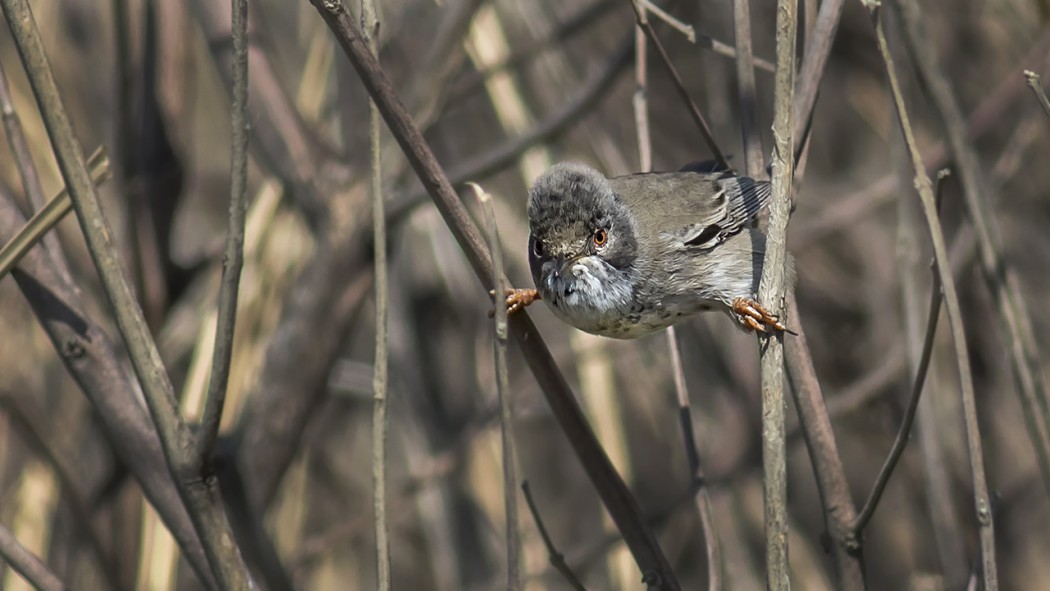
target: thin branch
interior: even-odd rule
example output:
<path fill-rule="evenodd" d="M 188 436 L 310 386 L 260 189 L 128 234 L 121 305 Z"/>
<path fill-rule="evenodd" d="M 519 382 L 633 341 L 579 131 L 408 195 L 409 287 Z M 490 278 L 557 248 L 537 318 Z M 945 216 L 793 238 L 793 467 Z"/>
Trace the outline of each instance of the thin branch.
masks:
<path fill-rule="evenodd" d="M 865 589 L 859 541 L 851 535 L 851 526 L 855 520 L 856 512 L 832 425 L 820 384 L 817 378 L 804 327 L 798 312 L 797 302 L 793 292 L 788 292 L 786 317 L 796 319 L 797 335 L 787 341 L 785 351 L 789 378 L 802 433 L 813 467 L 822 506 L 824 511 L 827 534 L 831 541 L 830 550 L 835 562 L 840 588 L 849 591 Z"/>
<path fill-rule="evenodd" d="M 720 543 L 714 528 L 714 519 L 712 514 L 709 488 L 706 484 L 697 442 L 695 436 L 694 425 L 681 355 L 674 326 L 667 328 L 667 336 L 679 412 L 678 412 L 683 444 L 687 457 L 691 489 L 695 487 L 694 502 L 697 509 L 705 551 L 708 578 L 706 587 L 710 591 L 718 591 L 724 587 L 722 572 L 723 565 Z"/>
<path fill-rule="evenodd" d="M 391 583 L 391 567 L 386 490 L 386 466 L 388 411 L 388 309 L 389 305 L 386 226 L 382 177 L 381 116 L 374 101 L 369 102 L 369 136 L 371 168 L 370 172 L 372 204 L 375 296 L 375 328 L 376 334 L 373 376 L 372 455 L 373 501 L 373 521 L 376 552 L 377 590 L 389 591 Z M 377 37 L 380 25 L 373 0 L 362 0 L 360 17 L 362 35 L 372 55 L 378 56 Z"/>
<path fill-rule="evenodd" d="M 668 13 L 659 6 L 649 0 L 638 0 L 640 8 L 653 14 L 673 28 L 686 36 L 687 40 L 691 43 L 696 43 L 696 35 L 694 27 L 683 22 Z"/>
<path fill-rule="evenodd" d="M 97 268 L 149 408 L 157 428 L 169 467 L 176 476 L 176 483 L 201 539 L 212 570 L 222 586 L 232 589 L 248 589 L 249 578 L 225 520 L 218 491 L 193 472 L 196 462 L 191 453 L 194 448 L 193 435 L 179 414 L 174 392 L 136 298 L 131 288 L 119 253 L 112 241 L 112 232 L 101 208 L 98 196 L 58 91 L 35 21 L 26 0 L 1 0 L 5 16 L 36 97 L 90 252 Z"/>
<path fill-rule="evenodd" d="M 521 562 L 521 540 L 517 501 L 516 447 L 513 432 L 513 412 L 506 357 L 508 334 L 507 307 L 499 304 L 498 297 L 494 315 L 495 329 L 494 358 L 498 399 L 499 403 L 502 452 L 507 571 L 507 591 L 519 591 L 522 587 Z M 493 273 L 496 280 L 495 294 L 505 293 L 506 286 L 497 224 L 490 196 L 478 184 L 472 184 L 483 209 L 493 263 Z"/>
<path fill-rule="evenodd" d="M 73 208 L 67 191 L 64 187 L 60 192 L 36 212 L 33 216 L 0 250 L 0 279 L 16 266 L 25 253 L 46 236 Z M 91 169 L 92 180 L 96 185 L 100 185 L 110 176 L 109 160 L 103 148 L 98 148 L 89 159 L 88 165 Z"/>
<path fill-rule="evenodd" d="M 714 528 L 709 492 L 704 483 L 704 476 L 694 432 L 691 410 L 679 343 L 674 326 L 669 326 L 665 333 L 672 364 L 672 371 L 679 410 L 679 419 L 683 442 L 687 458 L 691 485 L 697 489 L 693 497 L 697 510 L 703 538 L 708 577 L 707 586 L 709 591 L 721 590 L 722 586 L 722 562 L 719 544 Z M 648 73 L 644 49 L 646 45 L 643 38 L 636 41 L 636 80 L 637 86 L 634 98 L 635 119 L 639 146 L 639 160 L 641 172 L 650 172 L 652 167 L 652 145 L 647 103 Z M 643 35 L 639 29 L 638 36 Z"/>
<path fill-rule="evenodd" d="M 136 386 L 108 336 L 84 313 L 80 295 L 71 278 L 54 266 L 55 257 L 46 257 L 42 249 L 29 249 L 12 275 L 53 345 L 63 364 L 97 412 L 116 454 L 135 476 L 148 500 L 157 510 L 206 588 L 215 588 L 202 546 L 165 461 L 163 451 L 156 433 L 141 403 Z M 13 235 L 25 226 L 25 220 L 11 199 L 0 193 L 0 237 Z"/>
<path fill-rule="evenodd" d="M 1031 88 L 1044 112 L 1050 118 L 1050 101 L 1040 83 L 1040 76 L 1034 72 L 1029 70 L 1025 70 L 1024 73 L 1027 85 Z"/>
<path fill-rule="evenodd" d="M 514 314 L 510 328 L 564 433 L 568 438 L 645 577 L 657 580 L 660 588 L 675 590 L 680 589 L 677 580 L 634 498 L 597 441 L 565 379 L 527 313 Z M 401 102 L 375 57 L 368 51 L 343 4 L 336 1 L 311 0 L 340 43 L 384 117 L 392 133 L 452 232 L 486 291 L 494 288 L 491 258 L 487 246 L 437 160 Z"/>
<path fill-rule="evenodd" d="M 764 169 L 765 165 L 761 137 L 757 124 L 757 96 L 752 47 L 749 4 L 750 0 L 734 0 L 733 4 L 736 56 L 736 69 L 741 131 L 744 152 L 745 172 L 753 178 L 761 178 L 765 173 Z"/>
<path fill-rule="evenodd" d="M 644 15 L 636 0 L 629 0 L 636 17 L 636 21 L 659 55 L 661 62 L 667 70 L 680 97 L 686 105 L 689 113 L 712 153 L 714 159 L 718 161 L 719 165 L 727 170 L 731 168 L 726 158 L 718 146 L 705 118 L 689 94 L 682 79 L 652 27 Z"/>
<path fill-rule="evenodd" d="M 45 196 L 38 172 L 33 161 L 31 151 L 20 120 L 15 110 L 6 75 L 2 64 L 0 64 L 0 113 L 16 167 L 19 172 L 23 188 L 33 211 L 38 212 L 45 207 Z M 56 236 L 44 238 L 44 244 L 64 273 L 66 272 L 63 258 L 59 256 L 59 244 Z"/>
<path fill-rule="evenodd" d="M 869 6 L 881 55 L 885 64 L 898 117 L 915 173 L 915 183 L 932 240 L 957 359 L 967 444 L 969 448 L 974 499 L 980 545 L 980 567 L 983 585 L 985 591 L 995 591 L 998 587 L 993 517 L 987 486 L 975 397 L 961 309 L 952 275 L 943 233 L 937 213 L 932 187 L 916 143 L 880 18 L 876 7 Z"/>
<path fill-rule="evenodd" d="M 795 40 L 797 32 L 797 0 L 779 0 L 777 10 L 776 29 L 777 67 L 775 76 L 772 175 L 772 202 L 758 298 L 776 314 L 781 314 L 786 290 L 786 232 L 790 214 L 793 179 L 793 104 L 795 88 Z M 779 333 L 761 340 L 762 424 L 762 446 L 766 557 L 766 588 L 771 591 L 785 591 L 789 588 L 786 456 L 783 334 Z"/>
<path fill-rule="evenodd" d="M 248 130 L 249 124 L 246 114 L 248 105 L 247 0 L 232 0 L 233 42 L 233 79 L 231 113 L 231 187 L 227 233 L 219 294 L 214 347 L 206 401 L 202 415 L 200 435 L 195 453 L 202 467 L 206 467 L 213 450 L 220 426 L 227 392 L 233 351 L 240 279 L 244 261 L 244 242 L 247 201 Z"/>
<path fill-rule="evenodd" d="M 908 403 L 895 440 L 891 449 L 853 526 L 854 536 L 859 539 L 874 513 L 892 474 L 907 444 L 918 407 L 926 377 L 932 357 L 941 305 L 941 285 L 935 260 L 932 265 L 933 276 L 925 336 L 923 346 Z M 946 171 L 938 175 L 937 196 L 939 201 L 943 188 L 943 181 Z"/>
<path fill-rule="evenodd" d="M 63 591 L 67 588 L 58 577 L 50 571 L 47 565 L 18 541 L 6 526 L 0 524 L 0 556 L 28 582 L 40 591 Z"/>
<path fill-rule="evenodd" d="M 796 154 L 801 152 L 806 135 L 805 131 L 808 127 L 815 107 L 820 84 L 842 14 L 844 0 L 824 0 L 820 6 L 812 36 L 805 39 L 805 52 L 799 69 L 797 81 L 794 117 L 794 140 L 793 149 Z"/>
<path fill-rule="evenodd" d="M 1035 451 L 1046 494 L 1050 495 L 1050 399 L 1043 376 L 1041 359 L 1032 329 L 1033 323 L 1013 265 L 1003 256 L 1001 239 L 996 220 L 989 206 L 989 189 L 987 179 L 973 144 L 966 139 L 966 123 L 950 80 L 938 64 L 932 40 L 923 30 L 921 9 L 915 1 L 893 3 L 900 13 L 906 41 L 920 75 L 925 82 L 936 110 L 945 128 L 949 150 L 955 163 L 968 215 L 977 238 L 978 258 L 983 275 L 995 302 L 1004 331 L 1029 436 Z"/>
<path fill-rule="evenodd" d="M 522 483 L 521 487 L 532 516 L 545 546 L 548 551 L 550 564 L 560 573 L 568 584 L 576 591 L 586 591 L 586 589 L 565 561 L 564 555 L 559 552 L 553 542 L 543 522 L 532 496 L 529 484 L 527 480 Z"/>

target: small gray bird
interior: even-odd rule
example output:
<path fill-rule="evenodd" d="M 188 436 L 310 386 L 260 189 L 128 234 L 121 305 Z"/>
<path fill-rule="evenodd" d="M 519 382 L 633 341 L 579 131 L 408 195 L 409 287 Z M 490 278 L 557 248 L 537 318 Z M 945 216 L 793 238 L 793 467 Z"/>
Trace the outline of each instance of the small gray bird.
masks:
<path fill-rule="evenodd" d="M 694 166 L 678 172 L 640 173 L 610 179 L 588 165 L 563 162 L 549 169 L 535 181 L 529 193 L 528 214 L 530 223 L 529 260 L 536 290 L 511 290 L 506 301 L 512 311 L 542 298 L 558 318 L 583 331 L 613 338 L 636 338 L 667 327 L 684 317 L 716 308 L 727 313 L 748 330 L 766 332 L 787 330 L 776 317 L 755 301 L 764 258 L 765 235 L 750 226 L 754 216 L 769 203 L 771 184 L 726 172 L 710 172 Z M 793 266 L 788 262 L 789 283 L 794 281 Z"/>

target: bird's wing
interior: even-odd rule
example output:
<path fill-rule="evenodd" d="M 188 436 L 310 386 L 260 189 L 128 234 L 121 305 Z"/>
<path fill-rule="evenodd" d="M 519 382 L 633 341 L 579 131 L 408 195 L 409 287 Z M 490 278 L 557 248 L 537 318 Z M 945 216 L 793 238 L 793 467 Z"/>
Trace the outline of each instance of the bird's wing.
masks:
<path fill-rule="evenodd" d="M 640 222 L 647 221 L 646 227 L 655 228 L 688 245 L 710 248 L 739 232 L 759 212 L 768 204 L 772 189 L 769 183 L 727 173 L 681 172 L 636 174 L 610 179 L 613 190 L 619 197 L 627 202 Z"/>

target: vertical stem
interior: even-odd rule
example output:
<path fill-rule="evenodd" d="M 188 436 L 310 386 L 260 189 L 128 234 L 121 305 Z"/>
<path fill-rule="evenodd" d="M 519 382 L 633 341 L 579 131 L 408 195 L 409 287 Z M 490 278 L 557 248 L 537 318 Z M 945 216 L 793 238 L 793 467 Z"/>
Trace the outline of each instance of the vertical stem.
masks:
<path fill-rule="evenodd" d="M 195 451 L 195 438 L 179 412 L 172 385 L 128 279 L 125 268 L 112 238 L 112 230 L 102 210 L 98 194 L 90 177 L 79 142 L 74 133 L 58 89 L 34 18 L 26 0 L 1 0 L 0 4 L 30 81 L 89 250 L 112 308 L 161 442 L 166 459 L 182 499 L 201 538 L 209 564 L 220 586 L 225 589 L 249 589 L 252 582 L 230 531 L 214 479 L 201 478 Z"/>
<path fill-rule="evenodd" d="M 520 527 L 516 495 L 517 491 L 516 451 L 513 433 L 513 408 L 510 393 L 506 355 L 508 338 L 507 308 L 497 296 L 494 315 L 495 329 L 494 358 L 500 415 L 506 543 L 507 579 L 506 590 L 518 591 L 523 587 L 520 566 L 521 550 Z M 484 211 L 490 251 L 492 255 L 496 294 L 505 293 L 506 285 L 497 226 L 490 196 L 478 185 L 472 184 Z"/>
<path fill-rule="evenodd" d="M 777 68 L 775 78 L 772 179 L 773 192 L 766 250 L 759 292 L 759 300 L 779 314 L 782 310 L 785 292 L 786 230 L 790 211 L 791 190 L 793 182 L 793 119 L 795 78 L 796 1 L 792 0 L 779 0 L 776 23 Z M 789 589 L 785 427 L 784 366 L 783 334 L 775 334 L 761 341 L 763 455 L 767 589 L 774 591 Z"/>
<path fill-rule="evenodd" d="M 231 113 L 231 193 L 228 216 L 228 225 L 218 303 L 215 340 L 207 396 L 201 424 L 201 436 L 198 442 L 197 454 L 202 466 L 206 466 L 217 439 L 227 392 L 233 350 L 239 286 L 244 257 L 244 240 L 247 203 L 248 120 L 246 115 L 248 99 L 247 18 L 247 0 L 234 0 L 232 4 L 233 78 Z"/>
<path fill-rule="evenodd" d="M 745 169 L 748 176 L 758 178 L 763 175 L 764 160 L 761 139 L 756 122 L 757 108 L 757 97 L 751 38 L 749 0 L 734 0 L 734 13 L 737 83 L 740 107 L 741 130 L 745 161 Z"/>
<path fill-rule="evenodd" d="M 375 322 L 376 338 L 373 376 L 372 461 L 374 523 L 377 571 L 377 590 L 389 591 L 391 565 L 386 508 L 386 453 L 388 414 L 387 400 L 388 386 L 388 282 L 386 230 L 382 178 L 382 163 L 380 138 L 381 120 L 379 112 L 374 101 L 370 101 L 370 116 L 369 125 L 371 156 L 371 180 L 374 244 L 375 304 Z M 365 42 L 372 54 L 378 58 L 378 46 L 376 37 L 379 30 L 379 23 L 375 8 L 374 0 L 361 0 L 361 29 Z"/>
<path fill-rule="evenodd" d="M 874 24 L 879 48 L 884 60 L 899 121 L 914 168 L 916 185 L 933 244 L 957 360 L 967 444 L 969 449 L 974 499 L 980 546 L 980 573 L 985 591 L 995 591 L 998 587 L 994 540 L 994 525 L 987 485 L 971 369 L 961 311 L 943 234 L 937 212 L 931 183 L 916 143 L 880 18 L 875 6 L 869 6 Z"/>

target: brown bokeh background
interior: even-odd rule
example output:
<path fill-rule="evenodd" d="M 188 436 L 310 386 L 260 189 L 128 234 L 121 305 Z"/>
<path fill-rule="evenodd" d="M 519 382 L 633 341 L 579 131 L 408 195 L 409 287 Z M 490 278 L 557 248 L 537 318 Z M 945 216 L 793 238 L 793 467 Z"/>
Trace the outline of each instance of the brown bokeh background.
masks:
<path fill-rule="evenodd" d="M 248 239 L 225 433 L 247 433 L 239 442 L 280 441 L 283 460 L 264 447 L 238 449 L 251 499 L 266 502 L 265 525 L 297 589 L 374 589 L 371 484 L 371 369 L 375 328 L 369 259 L 368 95 L 309 2 L 252 2 L 253 78 L 263 58 L 279 85 L 250 95 L 253 136 Z M 112 4 L 48 0 L 33 5 L 67 107 L 86 152 L 106 144 L 114 161 L 114 178 L 103 186 L 104 202 L 187 417 L 198 416 L 208 369 L 229 187 L 229 102 L 223 75 L 230 39 L 198 3 L 157 2 L 156 55 L 151 58 L 142 1 L 129 0 L 128 81 L 122 84 Z M 847 2 L 814 113 L 810 149 L 789 230 L 789 248 L 796 258 L 800 312 L 831 413 L 854 499 L 862 504 L 893 440 L 904 408 L 925 321 L 932 255 L 869 17 L 859 2 Z M 633 61 L 621 58 L 633 36 L 633 15 L 626 1 L 447 1 L 439 3 L 403 0 L 380 6 L 381 61 L 447 171 L 471 171 L 494 197 L 509 277 L 527 287 L 525 198 L 530 180 L 552 162 L 576 158 L 616 175 L 639 170 Z M 389 229 L 390 271 L 389 503 L 394 589 L 502 589 L 504 554 L 499 432 L 488 299 L 449 232 L 384 129 L 384 184 L 397 215 Z M 94 411 L 70 378 L 13 280 L 0 282 L 0 520 L 74 588 L 106 588 L 67 496 L 81 496 L 117 579 L 127 589 L 194 589 L 200 586 L 115 455 Z M 1006 259 L 1016 270 L 1043 350 L 1050 325 L 1041 305 L 1050 295 L 1049 121 L 1024 83 L 1024 68 L 1050 76 L 1046 5 L 1032 0 L 928 0 L 921 3 L 927 32 L 970 122 Z M 608 451 L 648 515 L 685 589 L 701 589 L 707 568 L 681 440 L 666 340 L 660 335 L 624 343 L 585 335 L 558 322 L 540 304 L 530 309 Z M 863 541 L 870 589 L 962 589 L 977 557 L 974 510 L 951 338 L 942 321 L 916 430 Z M 1005 334 L 974 256 L 973 235 L 956 175 L 945 183 L 942 217 L 964 313 L 994 515 L 1001 587 L 1039 590 L 1050 580 L 1050 512 L 1019 402 Z M 757 341 L 714 313 L 684 322 L 679 331 L 699 448 L 710 491 L 728 589 L 763 589 L 763 557 L 759 377 Z M 599 499 L 553 419 L 527 367 L 512 346 L 510 372 L 520 470 L 559 549 L 590 589 L 638 589 L 640 576 L 604 514 Z M 656 29 L 724 150 L 742 167 L 735 65 L 709 43 L 733 44 L 732 5 L 726 2 L 679 2 L 672 13 L 696 29 L 698 44 L 663 23 Z M 823 515 L 805 446 L 789 411 L 790 558 L 796 589 L 835 589 L 834 569 L 823 547 Z M 651 56 L 646 90 L 655 170 L 711 157 L 661 66 Z M 48 196 L 62 183 L 10 35 L 0 32 L 0 56 Z M 943 128 L 913 67 L 896 18 L 886 18 L 921 149 L 929 162 L 942 153 Z M 120 341 L 74 218 L 60 224 L 61 243 L 91 319 Z M 568 589 L 553 569 L 521 499 L 527 589 Z M 303 329 L 316 335 L 317 354 L 274 338 L 317 284 L 333 304 Z M 584 95 L 590 103 L 515 159 L 481 172 L 471 166 L 547 123 Z M 754 56 L 774 62 L 773 3 L 751 2 Z M 277 92 L 297 105 L 310 146 L 282 145 L 284 123 L 267 111 Z M 757 116 L 767 158 L 771 148 L 773 74 L 759 68 Z M 6 142 L 0 145 L 0 192 L 24 204 L 19 176 Z M 296 438 L 269 438 L 266 424 L 299 414 L 309 418 Z M 282 370 L 283 390 L 271 391 L 277 359 L 311 359 Z M 64 485 L 44 448 L 61 459 L 77 490 Z M 14 572 L 3 572 L 3 588 L 25 588 Z M 595 81 L 609 70 L 616 78 L 596 90 Z M 155 73 L 155 101 L 144 90 Z M 479 216 L 471 191 L 461 192 Z"/>

